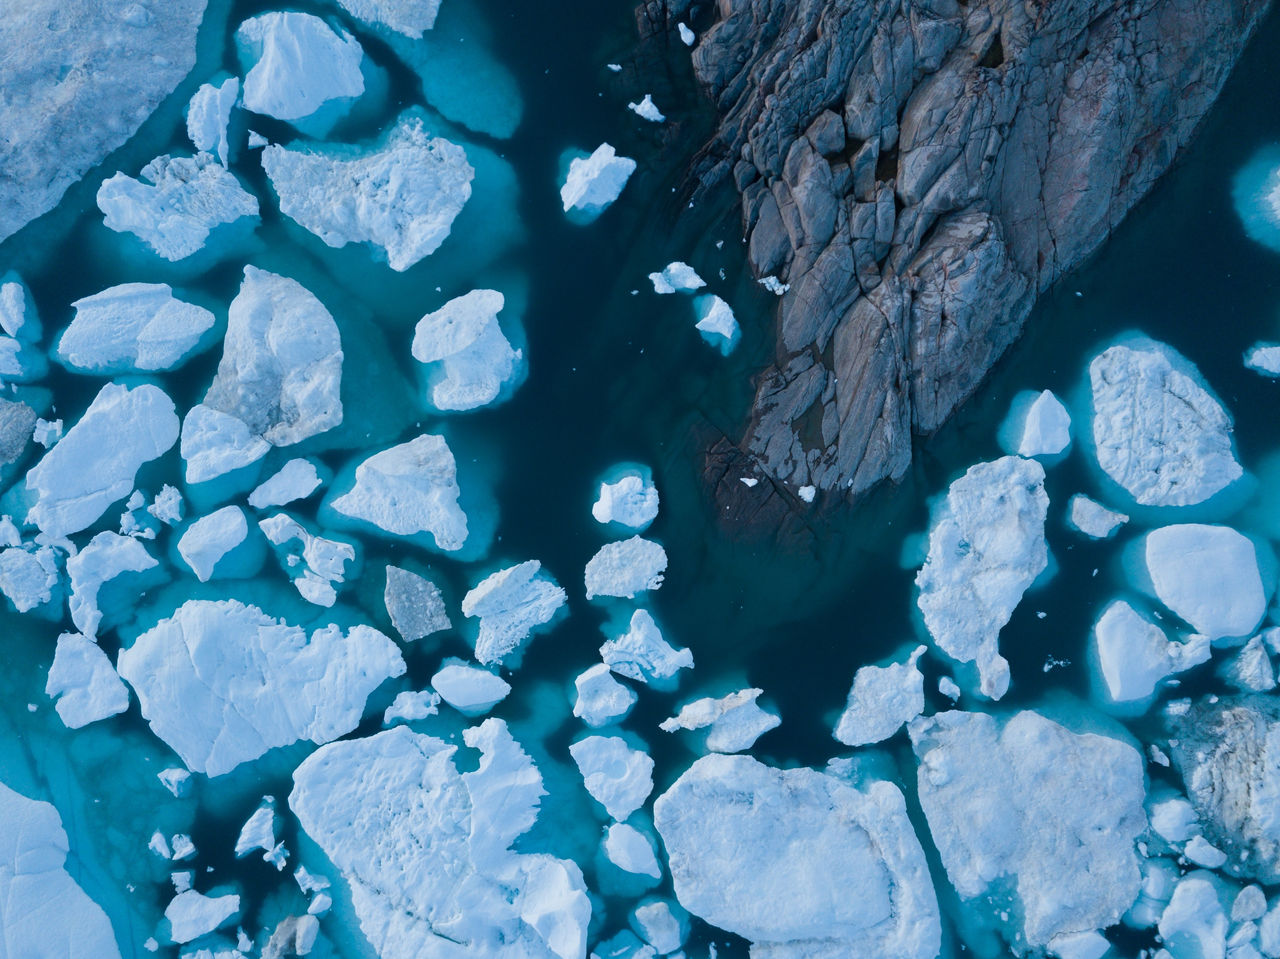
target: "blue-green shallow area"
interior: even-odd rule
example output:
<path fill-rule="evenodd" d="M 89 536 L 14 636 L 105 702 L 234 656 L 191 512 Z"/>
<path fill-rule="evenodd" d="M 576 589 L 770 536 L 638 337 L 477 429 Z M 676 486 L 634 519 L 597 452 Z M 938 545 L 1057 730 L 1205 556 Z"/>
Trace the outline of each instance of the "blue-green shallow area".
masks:
<path fill-rule="evenodd" d="M 508 163 L 512 177 L 489 159 L 494 193 L 477 192 L 441 250 L 404 274 L 394 274 L 363 246 L 331 250 L 281 215 L 254 152 L 241 150 L 232 167 L 262 201 L 262 221 L 251 239 L 190 265 L 169 266 L 103 226 L 92 197 L 99 182 L 119 169 L 132 175 L 157 153 L 189 151 L 180 115 L 190 92 L 220 69 L 237 70 L 230 36 L 241 19 L 273 6 L 255 1 L 212 5 L 195 72 L 137 136 L 69 192 L 61 207 L 0 246 L 0 269 L 17 268 L 30 285 L 49 334 L 67 325 L 71 301 L 118 282 L 168 281 L 211 303 L 222 321 L 245 262 L 293 276 L 318 295 L 338 319 L 346 348 L 344 428 L 304 446 L 337 473 L 353 456 L 441 426 L 498 506 L 496 540 L 488 557 L 465 564 L 381 539 L 362 537 L 362 573 L 330 614 L 305 607 L 271 559 L 256 583 L 197 587 L 189 576 L 139 599 L 139 622 L 102 641 L 111 650 L 191 596 L 235 595 L 294 621 L 365 621 L 390 630 L 380 599 L 386 561 L 429 570 L 444 588 L 456 624 L 461 594 L 495 566 L 536 557 L 570 592 L 570 616 L 529 647 L 510 698 L 496 709 L 538 761 L 548 784 L 541 822 L 525 844 L 578 859 L 593 886 L 594 808 L 581 792 L 566 747 L 584 730 L 569 714 L 572 678 L 595 661 L 609 609 L 583 599 L 581 568 L 610 535 L 590 518 L 594 479 L 619 460 L 652 466 L 663 509 L 646 535 L 663 542 L 671 559 L 664 588 L 646 600 L 672 641 L 693 649 L 697 665 L 674 695 L 646 691 L 625 726 L 649 742 L 662 790 L 694 757 L 681 740 L 655 728 L 684 698 L 757 684 L 784 720 L 753 752 L 770 762 L 820 764 L 844 751 L 829 735 L 855 670 L 917 640 L 911 570 L 903 568 L 904 542 L 927 526 L 928 500 L 970 464 L 999 455 L 995 431 L 1017 391 L 1050 388 L 1066 399 L 1078 392 L 1087 358 L 1114 335 L 1136 327 L 1181 349 L 1233 411 L 1241 461 L 1255 473 L 1280 445 L 1276 384 L 1243 369 L 1240 355 L 1256 339 L 1280 338 L 1280 257 L 1247 239 L 1230 204 L 1231 176 L 1257 149 L 1280 139 L 1280 118 L 1268 106 L 1280 47 L 1280 18 L 1267 21 L 1187 155 L 1090 263 L 1045 296 L 990 382 L 939 435 L 921 443 L 906 483 L 878 491 L 857 509 L 826 508 L 811 515 L 812 547 L 801 551 L 726 531 L 700 482 L 703 443 L 717 430 L 737 435 L 752 397 L 751 375 L 771 359 L 774 298 L 754 284 L 744 266 L 737 197 L 727 183 L 691 210 L 682 193 L 684 166 L 712 129 L 713 116 L 695 88 L 686 48 L 673 38 L 636 53 L 633 11 L 627 0 L 571 0 L 555 7 L 474 0 L 495 57 L 513 73 L 524 101 L 519 127 L 508 141 L 466 132 L 437 117 L 438 129 Z M 283 799 L 306 746 L 282 750 L 213 783 L 198 782 L 191 801 L 173 801 L 153 773 L 179 761 L 151 735 L 137 710 L 78 732 L 64 731 L 42 689 L 60 625 L 0 612 L 6 669 L 0 672 L 0 781 L 55 802 L 71 835 L 73 873 L 110 914 L 125 953 L 138 955 L 168 899 L 164 865 L 144 848 L 152 829 L 193 832 L 200 889 L 236 882 L 245 897 L 244 925 L 252 931 L 302 903 L 292 880 L 253 858 L 237 863 L 230 854 L 235 833 L 265 792 Z M 1014 682 L 1001 707 L 1040 703 L 1050 691 L 1090 695 L 1084 647 L 1092 619 L 1120 588 L 1119 543 L 1092 545 L 1066 532 L 1061 519 L 1070 494 L 1099 490 L 1079 442 L 1047 478 L 1055 578 L 1028 596 L 1001 637 Z M 513 275 L 525 277 L 528 378 L 508 402 L 491 410 L 433 419 L 415 405 L 415 369 L 407 349 L 414 322 L 450 297 Z M 561 154 L 607 141 L 640 165 L 618 203 L 590 226 L 570 225 L 559 207 L 557 171 Z M 699 340 L 688 298 L 654 296 L 645 275 L 674 259 L 688 260 L 736 310 L 745 337 L 727 360 Z M 333 140 L 374 138 L 404 108 L 423 104 L 420 81 L 375 34 L 326 7 L 358 37 L 391 80 L 387 103 L 338 125 Z M 461 633 L 405 649 L 411 673 L 375 696 L 358 736 L 378 729 L 377 715 L 398 688 L 421 689 L 445 655 L 467 655 Z M 219 356 L 217 348 L 161 382 L 183 411 L 202 396 Z M 54 369 L 56 414 L 73 422 L 104 381 Z M 358 955 L 357 937 L 332 928 L 350 915 L 340 904 L 315 955 Z M 624 109 L 648 91 L 670 120 L 648 125 Z M 691 941 L 694 956 L 714 937 L 722 955 L 743 955 L 744 945 L 701 927 Z M 176 450 L 143 474 L 152 491 L 180 473 Z M 603 902 L 599 932 L 612 933 L 625 921 L 624 904 Z M 913 775 L 902 734 L 890 744 L 909 790 Z M 256 120 L 250 125 L 282 143 L 295 136 L 286 125 Z M 1266 480 L 1248 514 L 1266 526 Z M 445 0 L 438 31 L 473 29 L 452 20 Z M 946 665 L 928 658 L 929 691 Z M 314 520 L 315 498 L 290 512 Z M 291 850 L 301 848 L 295 826 L 282 833 Z"/>

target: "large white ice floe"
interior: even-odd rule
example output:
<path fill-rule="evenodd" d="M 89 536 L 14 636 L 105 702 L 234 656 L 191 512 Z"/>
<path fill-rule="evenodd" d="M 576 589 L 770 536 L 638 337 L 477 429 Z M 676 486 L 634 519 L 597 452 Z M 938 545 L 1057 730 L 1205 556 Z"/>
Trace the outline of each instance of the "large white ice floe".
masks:
<path fill-rule="evenodd" d="M 80 372 L 97 373 L 146 372 L 169 370 L 181 364 L 204 343 L 215 322 L 215 316 L 205 308 L 177 299 L 167 284 L 129 283 L 112 287 L 74 302 L 75 317 L 58 339 L 54 353 L 63 365 Z"/>
<path fill-rule="evenodd" d="M 926 649 L 920 645 L 901 663 L 896 662 L 886 666 L 866 666 L 858 669 L 844 709 L 834 730 L 834 737 L 844 745 L 857 746 L 879 742 L 892 736 L 903 725 L 924 711 L 923 675 L 916 666 Z"/>
<path fill-rule="evenodd" d="M 587 598 L 604 597 L 633 598 L 637 593 L 661 588 L 667 564 L 667 556 L 663 546 L 653 541 L 635 536 L 627 540 L 605 544 L 586 565 L 584 577 Z"/>
<path fill-rule="evenodd" d="M 429 133 L 421 117 L 410 114 L 402 117 L 380 145 L 372 149 L 341 145 L 304 148 L 269 145 L 263 150 L 262 163 L 280 199 L 281 210 L 332 248 L 351 243 L 368 243 L 375 246 L 393 270 L 404 271 L 435 251 L 449 235 L 453 222 L 469 199 L 475 171 L 462 147 Z"/>
<path fill-rule="evenodd" d="M 365 86 L 362 70 L 363 50 L 354 37 L 344 31 L 338 33 L 319 17 L 302 12 L 270 12 L 245 20 L 234 34 L 241 62 L 248 66 L 243 85 L 243 104 L 247 110 L 287 121 L 297 121 L 310 117 L 331 101 L 350 101 L 363 94 Z"/>
<path fill-rule="evenodd" d="M 66 633 L 58 637 L 54 659 L 47 678 L 45 689 L 46 694 L 56 699 L 56 709 L 60 718 L 68 728 L 74 729 L 128 710 L 129 692 L 116 673 L 106 653 L 95 643 L 78 634 Z"/>
<path fill-rule="evenodd" d="M 1074 494 L 1069 501 L 1067 522 L 1070 527 L 1088 537 L 1094 539 L 1106 539 L 1113 535 L 1117 529 L 1129 521 L 1129 517 L 1125 514 L 1111 510 L 1089 497 L 1082 494 Z"/>
<path fill-rule="evenodd" d="M 590 727 L 596 728 L 620 721 L 628 714 L 637 701 L 638 695 L 634 690 L 614 678 L 611 670 L 606 664 L 600 663 L 587 669 L 575 679 L 575 698 L 573 714 Z"/>
<path fill-rule="evenodd" d="M 1094 358 L 1088 367 L 1092 393 L 1092 431 L 1097 461 L 1104 472 L 1143 506 L 1185 506 L 1201 503 L 1232 484 L 1243 472 L 1232 451 L 1230 416 L 1207 390 L 1194 367 L 1172 349 L 1149 339 L 1113 346 Z"/>
<path fill-rule="evenodd" d="M 411 38 L 419 38 L 434 26 L 441 0 L 338 0 L 351 15 L 371 24 L 380 24 Z"/>
<path fill-rule="evenodd" d="M 271 450 L 270 444 L 238 417 L 203 404 L 197 404 L 187 413 L 182 425 L 180 452 L 185 465 L 184 476 L 189 484 L 204 483 L 257 463 Z"/>
<path fill-rule="evenodd" d="M 705 697 L 685 704 L 675 716 L 662 722 L 659 728 L 667 732 L 707 729 L 705 744 L 709 751 L 721 753 L 735 753 L 751 748 L 760 736 L 779 725 L 781 721 L 777 715 L 763 709 L 757 701 L 763 690 L 755 687 L 736 691 L 719 698 Z"/>
<path fill-rule="evenodd" d="M 924 854 L 911 826 L 901 792 L 889 782 L 874 782 L 861 790 L 810 769 L 775 770 L 747 756 L 709 756 L 698 760 L 654 803 L 655 823 L 667 849 L 675 894 L 682 907 L 709 923 L 752 941 L 753 952 L 781 959 L 832 959 L 856 955 L 893 959 L 934 959 L 941 945 L 939 913 Z"/>
<path fill-rule="evenodd" d="M 539 772 L 501 721 L 492 719 L 463 733 L 466 745 L 483 753 L 477 770 L 460 774 L 454 763 L 455 746 L 400 726 L 364 739 L 339 742 L 320 749 L 296 770 L 289 804 L 304 829 L 344 875 L 361 931 L 381 959 L 419 959 L 424 955 L 535 959 L 580 959 L 585 955 L 587 926 L 591 910 L 580 870 L 573 863 L 543 854 L 518 854 L 509 846 L 534 824 L 543 790 Z"/>
<path fill-rule="evenodd" d="M 439 309 L 422 317 L 415 328 L 411 351 L 415 360 L 427 365 L 427 392 L 431 406 L 440 411 L 463 411 L 475 409 L 493 403 L 518 374 L 523 351 L 513 349 L 498 323 L 498 315 L 506 303 L 503 293 L 482 288 L 453 299 Z"/>
<path fill-rule="evenodd" d="M 617 821 L 625 820 L 645 803 L 653 788 L 652 774 L 655 762 L 644 751 L 631 748 L 622 737 L 593 735 L 573 743 L 568 749 L 582 776 L 588 793 Z"/>
<path fill-rule="evenodd" d="M 465 715 L 471 717 L 483 715 L 510 693 L 512 687 L 499 676 L 489 671 L 457 661 L 446 664 L 432 676 L 431 685 L 444 701 Z"/>
<path fill-rule="evenodd" d="M 97 193 L 97 205 L 104 215 L 106 226 L 114 231 L 134 233 L 161 257 L 171 261 L 181 260 L 201 250 L 215 227 L 259 214 L 257 198 L 245 190 L 237 178 L 207 152 L 192 157 L 159 156 L 143 167 L 138 180 L 119 172 L 103 182 Z"/>
<path fill-rule="evenodd" d="M 1145 568 L 1155 594 L 1165 605 L 1199 632 L 1213 639 L 1248 636 L 1266 612 L 1268 590 L 1263 582 L 1254 545 L 1248 538 L 1228 527 L 1199 524 L 1180 524 L 1156 529 L 1147 534 L 1143 548 Z"/>
<path fill-rule="evenodd" d="M 587 158 L 575 157 L 570 161 L 566 179 L 559 192 L 565 213 L 574 212 L 589 216 L 599 214 L 617 199 L 636 167 L 634 159 L 618 156 L 611 144 L 603 143 Z"/>
<path fill-rule="evenodd" d="M 592 507 L 592 517 L 601 524 L 613 524 L 639 532 L 648 527 L 657 516 L 659 508 L 659 495 L 647 468 L 636 468 L 622 466 L 610 471 L 610 478 L 601 482 L 596 500 Z"/>
<path fill-rule="evenodd" d="M 249 534 L 248 520 L 240 506 L 229 505 L 196 520 L 184 531 L 179 540 L 177 548 L 180 556 L 201 582 L 206 582 L 213 577 L 223 560 L 245 542 Z"/>
<path fill-rule="evenodd" d="M 344 355 L 336 322 L 320 301 L 295 280 L 247 265 L 239 292 L 230 305 L 228 326 L 217 374 L 205 397 L 204 405 L 244 420 L 251 430 L 276 446 L 289 446 L 338 426 L 344 417 L 340 389 Z"/>
<path fill-rule="evenodd" d="M 405 664 L 392 640 L 367 626 L 353 626 L 345 633 L 336 625 L 318 628 L 308 637 L 304 629 L 284 623 L 237 601 L 190 600 L 141 636 L 118 656 L 118 672 L 134 689 L 153 732 L 177 752 L 189 769 L 218 777 L 274 748 L 307 739 L 320 745 L 352 730 L 359 723 L 367 696 L 386 679 L 404 674 Z"/>
<path fill-rule="evenodd" d="M 386 569 L 386 584 L 384 590 L 384 604 L 395 629 L 405 641 L 412 642 L 451 628 L 451 624 L 440 589 L 431 581 L 413 572 L 390 564 Z"/>
<path fill-rule="evenodd" d="M 666 641 L 648 610 L 636 610 L 631 617 L 626 631 L 604 643 L 600 649 L 602 660 L 615 673 L 640 682 L 660 684 L 672 681 L 680 669 L 693 667 L 693 654 L 688 648 L 677 649 Z"/>
<path fill-rule="evenodd" d="M 95 524 L 111 505 L 132 493 L 137 472 L 145 464 L 167 452 L 179 438 L 179 422 L 173 402 L 160 388 L 146 383 L 132 388 L 109 383 L 98 393 L 83 416 L 26 476 L 24 494 L 31 505 L 25 518 L 51 537 L 67 536 Z"/>
<path fill-rule="evenodd" d="M 944 501 L 935 509 L 927 559 L 917 576 L 918 604 L 931 637 L 941 650 L 961 663 L 976 662 L 982 695 L 998 700 L 1008 690 L 1009 664 L 998 652 L 998 636 L 1028 587 L 1048 565 L 1044 528 L 1049 500 L 1043 488 L 1044 470 L 1036 461 L 1011 456 L 973 466 L 951 485 Z"/>
<path fill-rule="evenodd" d="M 63 959 L 119 959 L 121 955 L 106 913 L 84 892 L 64 867 L 70 847 L 57 810 L 48 803 L 29 799 L 0 782 L 0 954 L 11 957 L 27 956 Z"/>
<path fill-rule="evenodd" d="M 66 568 L 71 590 L 68 605 L 72 621 L 78 630 L 91 639 L 96 636 L 105 614 L 100 607 L 100 595 L 104 586 L 117 578 L 129 573 L 145 573 L 158 568 L 158 562 L 147 550 L 140 540 L 108 531 L 97 533 L 76 555 L 67 558 Z M 132 601 L 136 595 L 127 598 Z"/>
<path fill-rule="evenodd" d="M 271 544 L 275 547 L 282 566 L 303 598 L 316 605 L 330 608 L 336 602 L 338 586 L 345 582 L 348 563 L 353 563 L 356 557 L 355 548 L 351 543 L 322 537 L 313 533 L 288 514 L 281 513 L 259 520 L 258 526 Z"/>
<path fill-rule="evenodd" d="M 920 801 L 949 880 L 969 907 L 981 910 L 986 896 L 1011 894 L 1014 906 L 999 918 L 1008 941 L 1042 949 L 1057 937 L 1103 929 L 1117 923 L 1138 895 L 1141 878 L 1135 841 L 1146 828 L 1144 764 L 1138 751 L 1126 743 L 1095 733 L 1075 733 L 1031 710 L 1016 713 L 1002 725 L 988 714 L 953 711 L 915 719 L 908 727 L 919 763 L 918 782 Z"/>
<path fill-rule="evenodd" d="M 214 154 L 225 168 L 228 164 L 230 155 L 228 128 L 231 113 L 240 95 L 240 80 L 232 76 L 218 84 L 204 83 L 192 97 L 188 105 L 186 122 L 188 136 L 198 152 Z"/>
<path fill-rule="evenodd" d="M 480 619 L 475 648 L 476 659 L 482 663 L 500 663 L 516 654 L 536 629 L 549 623 L 566 601 L 566 593 L 547 572 L 543 571 L 538 560 L 530 560 L 489 575 L 465 595 L 461 607 L 464 616 Z"/>
<path fill-rule="evenodd" d="M 1093 646 L 1108 700 L 1112 702 L 1135 702 L 1147 699 L 1165 679 L 1209 660 L 1211 653 L 1210 637 L 1194 634 L 1180 642 L 1171 641 L 1160 626 L 1143 616 L 1124 600 L 1116 600 L 1108 605 L 1093 627 Z"/>
<path fill-rule="evenodd" d="M 424 434 L 410 441 L 372 455 L 357 465 L 351 489 L 329 501 L 332 509 L 346 517 L 367 523 L 384 532 L 399 536 L 414 536 L 429 532 L 437 548 L 446 552 L 462 549 L 468 537 L 467 517 L 458 502 L 460 491 L 455 458 L 443 436 Z"/>

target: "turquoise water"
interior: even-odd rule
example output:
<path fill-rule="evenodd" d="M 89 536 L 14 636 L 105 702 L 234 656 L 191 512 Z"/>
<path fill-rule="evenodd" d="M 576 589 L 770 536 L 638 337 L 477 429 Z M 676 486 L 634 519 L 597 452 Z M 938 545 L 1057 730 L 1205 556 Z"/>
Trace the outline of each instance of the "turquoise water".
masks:
<path fill-rule="evenodd" d="M 1089 264 L 1048 293 L 987 385 L 939 435 L 921 443 L 909 478 L 854 509 L 813 515 L 804 548 L 744 539 L 721 525 L 699 481 L 702 447 L 715 429 L 736 435 L 751 399 L 750 375 L 770 359 L 772 299 L 744 271 L 737 200 L 727 186 L 690 211 L 680 191 L 683 166 L 711 127 L 681 44 L 635 53 L 632 6 L 622 0 L 572 0 L 555 8 L 477 0 L 465 11 L 446 0 L 433 40 L 482 42 L 513 76 L 523 102 L 519 127 L 509 139 L 470 133 L 437 117 L 438 130 L 478 151 L 476 193 L 441 251 L 401 275 L 372 260 L 364 246 L 333 251 L 280 215 L 254 152 L 242 151 L 232 167 L 264 203 L 256 233 L 188 264 L 168 265 L 103 226 L 92 196 L 101 179 L 168 151 L 188 152 L 180 111 L 197 84 L 235 66 L 231 32 L 266 3 L 214 4 L 195 72 L 133 140 L 69 193 L 59 209 L 0 246 L 0 268 L 17 267 L 31 287 L 48 333 L 67 324 L 71 301 L 121 281 L 168 281 L 224 316 L 246 261 L 299 279 L 338 319 L 346 353 L 343 427 L 287 453 L 315 453 L 336 473 L 357 454 L 439 426 L 498 514 L 490 554 L 466 564 L 369 536 L 361 538 L 363 573 L 332 611 L 315 615 L 269 561 L 259 582 L 201 587 L 181 577 L 137 600 L 137 619 L 103 642 L 112 651 L 191 596 L 237 596 L 296 622 L 368 622 L 387 630 L 380 571 L 387 561 L 427 570 L 442 585 L 456 624 L 461 595 L 491 568 L 536 557 L 569 590 L 569 618 L 530 645 L 510 699 L 496 709 L 537 760 L 548 784 L 541 822 L 526 844 L 579 859 L 592 885 L 597 816 L 582 792 L 566 748 L 580 732 L 564 690 L 595 660 L 610 609 L 583 600 L 580 570 L 608 537 L 589 515 L 596 477 L 619 460 L 651 465 L 663 503 L 648 534 L 668 549 L 667 583 L 647 601 L 671 641 L 692 648 L 698 666 L 674 695 L 645 691 L 626 726 L 643 736 L 657 761 L 656 789 L 665 788 L 695 757 L 683 741 L 655 729 L 685 699 L 758 684 L 784 721 L 752 751 L 766 762 L 820 764 L 843 752 L 829 735 L 855 670 L 921 639 L 903 545 L 927 527 L 929 500 L 972 463 L 1000 455 L 994 433 L 1017 391 L 1050 388 L 1065 398 L 1077 393 L 1087 359 L 1112 336 L 1135 327 L 1182 350 L 1234 412 L 1240 460 L 1256 473 L 1280 446 L 1275 384 L 1242 369 L 1240 355 L 1257 338 L 1280 338 L 1280 257 L 1246 238 L 1230 203 L 1230 177 L 1259 147 L 1280 140 L 1280 118 L 1267 106 L 1280 39 L 1280 19 L 1270 18 L 1189 153 Z M 7 668 L 0 677 L 0 781 L 55 802 L 72 837 L 73 873 L 111 915 L 125 955 L 139 955 L 169 897 L 166 865 L 144 849 L 152 830 L 192 832 L 203 889 L 234 882 L 245 896 L 244 926 L 252 931 L 301 903 L 292 880 L 253 858 L 236 863 L 230 846 L 262 793 L 287 796 L 290 771 L 310 750 L 292 746 L 218 780 L 198 782 L 192 801 L 174 801 L 153 776 L 178 760 L 149 732 L 137 709 L 74 733 L 63 729 L 42 689 L 60 625 L 0 612 Z M 1066 533 L 1061 516 L 1071 493 L 1098 489 L 1077 443 L 1069 459 L 1049 470 L 1050 539 L 1057 575 L 1026 597 L 1000 639 L 1014 682 L 1001 707 L 1039 704 L 1050 692 L 1090 696 L 1084 646 L 1093 618 L 1120 587 L 1119 542 L 1095 545 Z M 508 402 L 492 409 L 432 420 L 421 413 L 408 341 L 415 320 L 453 296 L 486 284 L 504 289 L 523 328 L 529 376 Z M 567 223 L 557 197 L 560 155 L 608 141 L 640 165 L 619 202 L 589 227 Z M 737 311 L 744 340 L 728 359 L 700 342 L 686 298 L 653 296 L 645 275 L 674 259 L 687 259 Z M 403 109 L 423 103 L 420 81 L 386 43 L 348 21 L 387 78 L 386 99 L 337 126 L 332 139 L 372 138 Z M 397 688 L 422 688 L 444 656 L 469 654 L 461 633 L 408 648 L 409 677 L 375 695 L 357 735 L 371 733 Z M 161 382 L 182 410 L 201 398 L 219 358 L 216 348 Z M 103 382 L 55 370 L 49 379 L 59 416 L 72 423 Z M 359 955 L 349 912 L 339 903 L 315 955 Z M 1272 490 L 1264 481 L 1236 524 L 1280 535 Z M 179 475 L 176 449 L 139 477 L 151 490 Z M 648 91 L 670 121 L 649 125 L 624 109 Z M 724 955 L 745 955 L 744 943 L 696 927 L 691 955 L 714 939 Z M 914 771 L 902 733 L 887 745 L 910 794 Z M 622 901 L 602 903 L 600 934 L 611 934 L 626 920 Z M 947 705 L 932 689 L 945 664 L 926 657 L 931 708 Z M 294 136 L 285 124 L 254 122 L 272 140 Z M 306 845 L 291 824 L 282 836 L 293 851 Z M 289 511 L 314 520 L 314 506 Z"/>

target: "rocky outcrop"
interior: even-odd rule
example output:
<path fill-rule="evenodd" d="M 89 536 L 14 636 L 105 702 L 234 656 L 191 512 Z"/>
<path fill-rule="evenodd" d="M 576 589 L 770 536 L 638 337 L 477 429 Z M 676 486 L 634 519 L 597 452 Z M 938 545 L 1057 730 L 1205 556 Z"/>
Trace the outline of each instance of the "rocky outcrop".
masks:
<path fill-rule="evenodd" d="M 692 52 L 694 68 L 722 115 L 718 132 L 698 157 L 691 179 L 701 191 L 731 175 L 741 194 L 750 265 L 758 277 L 775 275 L 791 286 L 778 305 L 776 363 L 760 376 L 750 422 L 740 442 L 719 443 L 708 458 L 707 474 L 731 520 L 776 515 L 775 493 L 790 499 L 801 485 L 855 497 L 885 479 L 901 479 L 910 464 L 913 435 L 933 432 L 970 396 L 1021 329 L 1037 295 L 1091 253 L 1168 167 L 1208 109 L 1269 2 L 1262 0 L 722 0 Z M 650 0 L 638 11 L 642 34 L 673 29 L 678 19 L 711 19 L 690 0 Z M 747 491 L 736 479 L 753 465 L 774 479 Z"/>

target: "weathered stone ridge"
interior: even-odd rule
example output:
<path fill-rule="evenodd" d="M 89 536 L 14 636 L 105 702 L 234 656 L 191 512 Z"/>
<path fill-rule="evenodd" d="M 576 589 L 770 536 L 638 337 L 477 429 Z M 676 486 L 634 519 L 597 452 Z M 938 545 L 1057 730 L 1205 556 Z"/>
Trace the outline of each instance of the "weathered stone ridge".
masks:
<path fill-rule="evenodd" d="M 747 492 L 737 480 L 749 459 L 792 493 L 805 484 L 857 496 L 883 480 L 901 478 L 910 464 L 912 436 L 936 430 L 975 389 L 1020 331 L 1037 295 L 1092 253 L 1170 164 L 1209 108 L 1270 0 L 868 0 L 717 0 L 716 20 L 693 48 L 694 69 L 722 113 L 719 131 L 699 156 L 691 179 L 701 191 L 731 175 L 741 194 L 750 265 L 758 277 L 775 275 L 791 286 L 779 302 L 776 363 L 759 377 L 750 424 L 735 451 L 721 443 L 708 458 L 707 474 L 734 517 L 744 519 L 774 492 L 766 484 Z M 697 11 L 690 0 L 651 0 L 640 9 L 641 32 L 656 33 Z"/>

